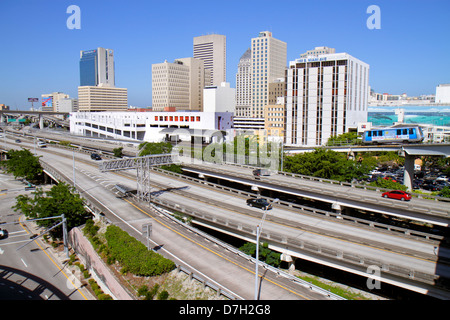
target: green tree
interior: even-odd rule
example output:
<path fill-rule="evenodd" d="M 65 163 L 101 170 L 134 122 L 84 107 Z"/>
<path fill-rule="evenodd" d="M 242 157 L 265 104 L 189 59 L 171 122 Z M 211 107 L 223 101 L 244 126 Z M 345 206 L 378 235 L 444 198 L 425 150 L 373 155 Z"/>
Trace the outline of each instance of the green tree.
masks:
<path fill-rule="evenodd" d="M 329 146 L 352 145 L 357 145 L 362 144 L 362 141 L 358 139 L 358 134 L 355 132 L 348 132 L 337 136 L 333 136 L 329 138 L 326 145 Z"/>
<path fill-rule="evenodd" d="M 277 268 L 280 264 L 281 259 L 280 261 L 281 254 L 277 252 L 273 251 L 268 248 L 268 243 L 265 242 L 259 245 L 259 260 L 264 262 Z M 247 242 L 242 246 L 238 249 L 248 255 L 253 256 L 251 257 L 256 257 L 256 244 L 249 242 Z"/>
<path fill-rule="evenodd" d="M 144 156 L 148 155 L 161 154 L 170 153 L 172 149 L 172 146 L 170 142 L 163 142 L 155 143 L 143 142 L 138 147 L 140 151 L 139 156 Z"/>
<path fill-rule="evenodd" d="M 158 154 L 163 154 L 170 153 L 172 150 L 172 146 L 170 142 L 164 142 L 154 143 L 144 142 L 139 145 L 140 152 L 138 156 L 142 156 Z M 160 167 L 165 170 L 170 171 L 181 174 L 182 170 L 180 166 L 175 164 L 170 164 L 172 165 L 164 165 Z"/>
<path fill-rule="evenodd" d="M 373 164 L 369 161 L 358 161 L 348 160 L 345 154 L 336 152 L 322 148 L 318 148 L 313 152 L 309 152 L 292 156 L 288 156 L 284 158 L 284 171 L 310 176 L 341 181 L 350 181 L 355 178 L 359 178 L 368 173 L 373 168 Z"/>
<path fill-rule="evenodd" d="M 43 180 L 43 170 L 39 162 L 39 158 L 33 155 L 29 150 L 25 149 L 19 150 L 9 150 L 7 154 L 7 159 L 5 163 L 6 172 L 13 174 L 15 178 L 19 177 L 24 178 L 29 181 L 37 182 Z"/>
<path fill-rule="evenodd" d="M 406 191 L 407 189 L 407 187 L 406 186 L 402 184 L 397 182 L 393 182 L 392 180 L 388 179 L 378 178 L 376 181 L 369 183 L 369 185 L 387 189 L 400 190 Z"/>
<path fill-rule="evenodd" d="M 122 158 L 123 154 L 123 147 L 117 147 L 119 148 L 114 148 L 113 151 L 115 157 Z"/>
<path fill-rule="evenodd" d="M 439 195 L 443 197 L 450 198 L 450 187 L 444 187 L 439 193 Z"/>
<path fill-rule="evenodd" d="M 85 223 L 87 216 L 83 201 L 79 195 L 73 193 L 73 188 L 64 183 L 60 183 L 53 186 L 49 191 L 45 192 L 40 188 L 33 192 L 33 197 L 26 195 L 19 195 L 16 199 L 16 203 L 12 208 L 16 211 L 20 210 L 26 217 L 32 219 L 59 216 L 64 214 L 67 222 L 68 230 Z M 37 221 L 37 224 L 47 228 L 55 224 L 57 221 L 50 219 Z M 51 231 L 50 234 L 54 239 L 62 237 L 62 227 L 60 226 Z"/>

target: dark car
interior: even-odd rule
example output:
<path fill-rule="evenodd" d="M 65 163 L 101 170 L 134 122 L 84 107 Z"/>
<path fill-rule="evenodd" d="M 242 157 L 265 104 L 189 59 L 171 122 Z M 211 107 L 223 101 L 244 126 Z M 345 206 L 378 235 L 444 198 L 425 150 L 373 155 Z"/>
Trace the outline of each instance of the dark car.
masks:
<path fill-rule="evenodd" d="M 261 198 L 250 198 L 252 199 L 247 199 L 246 203 L 250 206 L 268 210 L 272 209 L 272 205 L 265 199 Z"/>
<path fill-rule="evenodd" d="M 17 143 L 21 143 L 21 140 L 20 139 L 16 139 L 15 142 Z"/>
<path fill-rule="evenodd" d="M 426 182 L 427 183 L 423 183 L 421 187 L 422 189 L 430 191 L 437 191 L 439 190 L 439 186 L 434 183 Z"/>
<path fill-rule="evenodd" d="M 267 169 L 256 169 L 254 170 L 253 171 L 253 175 L 256 176 L 270 176 L 270 171 Z"/>
<path fill-rule="evenodd" d="M 3 239 L 7 237 L 8 235 L 8 231 L 4 229 L 1 229 L 0 227 L 0 239 Z"/>
<path fill-rule="evenodd" d="M 386 198 L 390 198 L 399 200 L 403 201 L 407 200 L 408 201 L 412 199 L 411 195 L 404 191 L 398 190 L 394 190 L 392 191 L 386 192 L 382 194 L 382 197 Z"/>
<path fill-rule="evenodd" d="M 96 153 L 92 153 L 91 155 L 91 159 L 96 160 L 102 160 L 101 156 L 100 155 Z"/>

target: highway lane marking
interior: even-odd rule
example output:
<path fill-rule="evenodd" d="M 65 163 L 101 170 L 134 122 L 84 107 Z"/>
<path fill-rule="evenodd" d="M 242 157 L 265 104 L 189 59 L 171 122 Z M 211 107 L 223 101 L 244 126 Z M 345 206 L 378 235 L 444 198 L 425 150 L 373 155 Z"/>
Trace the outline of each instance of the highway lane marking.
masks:
<path fill-rule="evenodd" d="M 373 249 L 378 250 L 385 252 L 397 254 L 407 257 L 424 261 L 429 262 L 433 262 L 433 261 L 401 253 L 397 253 L 393 251 L 375 247 L 369 245 L 356 243 L 349 240 L 345 240 L 309 231 L 300 229 L 286 225 L 270 221 L 267 222 L 272 223 L 279 225 L 297 230 L 301 230 L 303 232 L 309 233 L 345 242 Z M 112 172 L 112 173 L 122 177 L 126 178 L 135 182 L 131 177 L 124 175 L 120 174 L 117 172 Z M 91 166 L 96 167 L 95 165 L 83 159 L 76 160 Z M 53 151 L 49 153 L 57 153 L 62 156 L 68 158 L 72 158 L 58 152 Z M 243 215 L 249 217 L 253 217 L 243 213 L 232 211 L 238 214 Z M 391 237 L 403 238 L 395 234 Z M 201 187 L 206 188 L 206 186 L 199 184 Z M 226 192 L 219 190 L 215 190 L 224 193 Z M 220 207 L 213 205 L 218 208 Z M 47 151 L 49 150 L 44 150 Z"/>
<path fill-rule="evenodd" d="M 106 206 L 94 196 L 88 192 L 87 193 L 106 208 L 107 209 L 116 217 L 122 221 L 125 224 L 131 228 L 136 232 L 141 235 L 143 234 L 142 232 L 138 230 L 127 221 L 118 215 L 113 211 Z M 163 247 L 162 250 L 163 250 L 178 260 L 182 261 L 183 263 L 193 270 L 196 270 L 196 272 L 209 279 L 213 282 L 215 282 L 214 280 L 207 276 L 202 273 L 195 268 L 191 266 L 165 249 Z M 159 222 L 159 221 L 145 212 L 140 209 L 140 208 L 136 207 L 138 210 L 142 212 L 148 216 L 153 220 L 151 221 L 155 221 Z M 230 290 L 226 289 L 229 291 L 243 300 L 245 300 L 244 299 L 235 293 Z M 149 240 L 156 245 L 159 245 L 151 239 Z M 140 220 L 148 220 L 148 218 L 144 218 L 146 219 L 137 219 Z M 130 204 L 134 206 L 131 202 Z"/>
<path fill-rule="evenodd" d="M 125 199 L 122 199 L 146 215 L 154 219 L 154 220 L 173 232 L 181 236 L 191 242 L 210 252 L 231 263 L 253 274 L 255 274 L 255 272 L 229 259 L 215 251 L 210 249 L 205 246 L 186 236 L 175 230 L 158 219 L 149 215 L 149 214 L 129 201 Z M 265 278 L 265 280 L 279 287 L 300 297 L 301 297 L 306 300 L 311 300 L 304 296 L 285 287 L 267 278 Z M 257 275 L 261 278 L 263 277 L 259 275 Z"/>
<path fill-rule="evenodd" d="M 421 258 L 403 253 L 381 248 L 376 247 L 372 246 L 366 244 L 356 243 L 350 240 L 342 239 L 336 237 L 323 234 L 316 232 L 311 231 L 304 229 L 300 229 L 296 227 L 269 220 L 266 220 L 266 223 L 270 223 L 284 227 L 286 227 L 303 232 L 324 237 L 331 239 L 348 243 L 385 252 L 399 255 L 428 262 L 433 262 L 433 260 L 429 260 L 424 258 Z M 252 218 L 254 218 L 253 216 L 240 212 L 234 211 L 229 209 L 225 209 L 237 214 Z M 206 204 L 211 205 L 217 208 L 223 208 L 214 204 L 210 203 L 201 200 L 195 199 L 198 201 Z M 214 189 L 214 190 L 224 194 L 228 194 L 224 191 L 219 189 L 219 190 Z M 198 185 L 203 188 L 209 190 L 206 186 L 202 184 Z M 394 234 L 389 236 L 405 239 L 401 237 Z M 131 178 L 124 176 L 117 173 L 113 173 L 127 178 L 129 179 Z M 294 210 L 290 212 L 295 212 Z"/>
<path fill-rule="evenodd" d="M 306 230 L 298 229 L 298 228 L 271 221 L 270 220 L 267 222 L 271 223 L 296 230 L 300 230 L 304 232 L 325 237 L 336 240 L 364 247 L 382 251 L 384 252 L 398 254 L 407 257 L 424 261 L 429 262 L 434 262 L 431 260 L 429 260 L 402 253 L 397 253 L 393 251 L 376 247 L 371 246 L 369 245 L 356 243 L 349 240 L 341 239 L 326 235 Z M 112 173 L 125 178 L 129 180 L 134 181 L 131 177 L 121 174 L 117 172 L 112 172 Z M 247 214 L 230 210 L 231 211 L 244 216 L 254 218 L 254 217 L 247 215 Z M 89 162 L 80 159 L 80 161 L 91 166 L 95 167 L 95 165 Z M 208 189 L 206 185 L 200 184 L 194 184 L 206 189 Z M 225 195 L 225 191 L 219 190 L 214 190 L 219 192 Z M 403 238 L 395 234 L 391 236 L 403 239 Z M 178 181 L 181 180 L 175 177 Z M 215 205 L 214 205 L 217 208 L 221 208 Z M 158 174 L 157 172 L 154 173 Z M 189 181 L 184 181 L 187 182 Z"/>
<path fill-rule="evenodd" d="M 42 247 L 38 242 L 37 240 L 34 241 L 38 246 L 50 260 L 58 269 L 66 278 L 73 286 L 73 287 L 77 289 L 77 290 L 85 300 L 88 300 L 88 298 L 81 292 L 79 287 L 76 286 L 66 274 L 59 266 L 49 255 Z M 28 230 L 25 227 L 20 221 L 20 219 L 19 218 L 19 223 L 24 230 L 25 230 L 27 234 L 29 234 Z"/>
<path fill-rule="evenodd" d="M 24 260 L 21 258 L 22 263 L 26 266 L 24 267 L 27 267 L 28 269 L 28 267 Z"/>

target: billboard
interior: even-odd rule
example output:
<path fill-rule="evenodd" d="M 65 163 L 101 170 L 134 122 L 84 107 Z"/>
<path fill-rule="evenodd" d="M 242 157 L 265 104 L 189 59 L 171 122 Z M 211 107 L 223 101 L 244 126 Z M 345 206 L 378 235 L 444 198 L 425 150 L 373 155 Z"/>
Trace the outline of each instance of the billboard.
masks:
<path fill-rule="evenodd" d="M 47 98 L 42 98 L 42 107 L 53 107 L 52 102 L 53 97 L 45 97 Z"/>
<path fill-rule="evenodd" d="M 37 98 L 28 98 L 28 101 L 31 102 L 38 102 L 39 99 Z"/>

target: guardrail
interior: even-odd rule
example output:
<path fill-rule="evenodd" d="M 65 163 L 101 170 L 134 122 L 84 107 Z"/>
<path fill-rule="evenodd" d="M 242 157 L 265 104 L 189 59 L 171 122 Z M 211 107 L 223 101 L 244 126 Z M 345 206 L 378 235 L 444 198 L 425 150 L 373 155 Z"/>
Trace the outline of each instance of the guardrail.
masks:
<path fill-rule="evenodd" d="M 153 205 L 154 208 L 164 215 L 169 218 L 173 221 L 194 233 L 221 247 L 243 258 L 256 264 L 256 259 L 248 255 L 226 243 L 203 232 L 198 229 L 188 225 L 185 223 L 173 217 L 173 214 L 166 210 Z M 259 265 L 266 269 L 271 271 L 276 274 L 282 276 L 311 290 L 324 295 L 335 300 L 347 300 L 339 295 L 334 294 L 329 291 L 314 285 L 309 282 L 289 274 L 279 269 L 269 265 L 261 261 L 258 261 Z M 159 202 L 159 199 L 153 202 L 155 202 L 164 206 L 164 201 Z M 185 213 L 187 211 L 181 211 Z"/>
<path fill-rule="evenodd" d="M 385 224 L 379 222 L 367 220 L 329 211 L 309 207 L 285 201 L 278 200 L 278 205 L 300 210 L 302 213 L 311 215 L 337 219 L 344 222 L 351 222 L 357 225 L 369 227 L 373 229 L 390 231 L 400 233 L 409 236 L 427 240 L 438 241 L 443 241 L 445 237 L 441 236 L 391 225 Z M 200 179 L 184 175 L 154 167 L 152 170 L 159 173 L 175 177 L 182 180 L 185 180 L 218 189 L 245 197 L 256 197 L 255 193 L 248 192 L 217 184 Z M 274 199 L 266 196 L 265 198 L 273 201 Z"/>
<path fill-rule="evenodd" d="M 303 180 L 314 181 L 322 183 L 327 183 L 333 185 L 337 185 L 360 189 L 375 191 L 375 192 L 382 193 L 387 191 L 391 191 L 391 189 L 382 188 L 365 184 L 350 182 L 344 182 L 335 180 L 316 177 L 287 172 L 281 171 L 277 171 L 278 174 L 285 176 L 289 176 Z M 413 192 L 409 192 L 412 196 L 421 199 L 428 199 L 436 201 L 450 202 L 450 198 L 436 196 L 429 194 L 421 194 Z M 260 167 L 245 164 L 230 162 L 224 160 L 224 161 L 218 163 L 214 163 L 215 165 L 222 164 L 240 167 L 244 168 L 255 169 Z M 183 163 L 183 159 L 188 164 L 194 165 L 198 165 L 198 162 L 208 162 L 208 161 L 195 158 L 191 158 L 183 155 L 179 158 Z"/>
<path fill-rule="evenodd" d="M 450 285 L 450 279 L 443 279 L 438 275 L 430 274 L 413 269 L 395 265 L 382 261 L 340 250 L 316 244 L 308 241 L 291 238 L 281 234 L 274 233 L 270 233 L 266 230 L 261 235 L 261 239 L 264 238 L 272 243 L 272 245 L 277 245 L 282 250 L 288 247 L 297 250 L 303 254 L 308 253 L 314 256 L 320 256 L 334 261 L 338 264 L 344 262 L 353 266 L 356 271 L 366 270 L 370 267 L 375 266 L 379 267 L 381 271 L 399 277 L 446 288 Z M 256 226 L 245 224 L 241 222 L 227 218 L 218 218 L 210 213 L 180 205 L 174 202 L 157 198 L 152 198 L 152 202 L 169 209 L 174 210 L 211 223 L 230 229 L 249 234 L 256 235 Z"/>
<path fill-rule="evenodd" d="M 194 272 L 189 268 L 176 263 L 177 269 L 187 274 L 190 278 L 194 278 L 205 286 L 210 288 L 217 292 L 218 295 L 222 295 L 226 297 L 231 300 L 241 299 L 240 297 L 214 281 L 205 279 L 201 276 Z M 94 199 L 87 194 L 88 193 L 79 193 L 84 200 L 85 204 L 85 208 L 89 210 L 92 214 L 98 216 L 105 211 L 104 210 L 103 206 Z M 46 163 L 40 159 L 40 162 L 43 168 L 53 179 L 67 183 L 72 184 L 73 182 L 70 178 Z M 179 220 L 173 219 L 177 221 Z"/>

